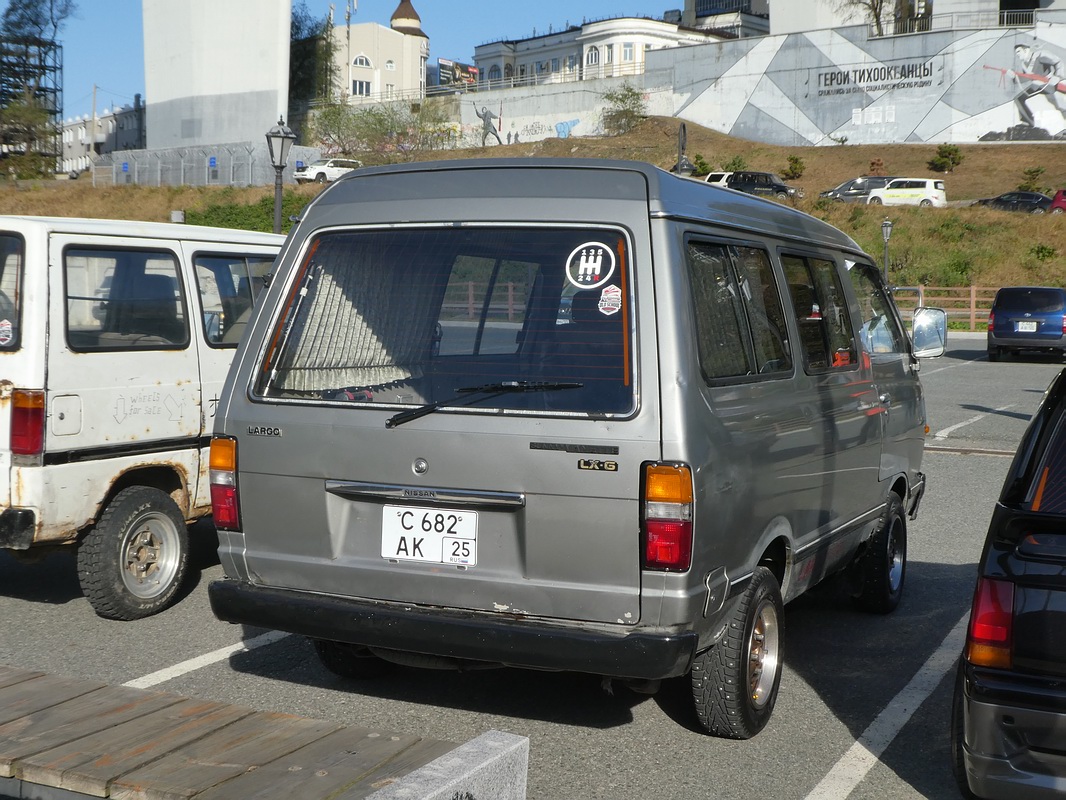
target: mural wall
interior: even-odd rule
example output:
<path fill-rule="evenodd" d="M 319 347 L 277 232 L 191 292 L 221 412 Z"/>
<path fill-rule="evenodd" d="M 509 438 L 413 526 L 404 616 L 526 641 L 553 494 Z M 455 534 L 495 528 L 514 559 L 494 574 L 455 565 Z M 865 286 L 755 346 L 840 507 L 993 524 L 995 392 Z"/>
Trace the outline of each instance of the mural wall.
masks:
<path fill-rule="evenodd" d="M 896 143 L 969 143 L 981 141 L 1066 141 L 1066 12 L 1039 12 L 1036 28 L 948 31 L 869 39 L 864 25 L 647 52 L 645 74 L 626 79 L 644 91 L 650 114 L 677 117 L 733 136 L 785 146 Z M 466 94 L 460 105 L 461 128 L 468 143 L 487 145 L 600 134 L 603 93 L 620 85 L 618 78 Z"/>

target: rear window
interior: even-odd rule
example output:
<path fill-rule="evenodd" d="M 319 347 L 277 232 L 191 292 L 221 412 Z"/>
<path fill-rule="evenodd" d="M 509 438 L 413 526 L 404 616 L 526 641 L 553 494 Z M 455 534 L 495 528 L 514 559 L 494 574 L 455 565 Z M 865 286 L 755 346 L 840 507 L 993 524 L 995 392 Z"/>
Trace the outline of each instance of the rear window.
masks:
<path fill-rule="evenodd" d="M 260 396 L 305 402 L 382 403 L 396 406 L 432 404 L 475 411 L 498 409 L 532 412 L 624 413 L 633 407 L 628 248 L 626 237 L 618 231 L 580 227 L 492 227 L 476 228 L 421 228 L 327 232 L 313 239 L 291 289 L 254 391 Z"/>
<path fill-rule="evenodd" d="M 1032 288 L 1026 289 L 1000 290 L 994 302 L 994 309 L 998 311 L 1010 312 L 1055 313 L 1063 312 L 1064 307 L 1063 292 L 1053 289 Z"/>
<path fill-rule="evenodd" d="M 19 346 L 20 333 L 21 279 L 24 260 L 24 243 L 21 238 L 12 234 L 0 234 L 0 350 L 14 350 Z"/>

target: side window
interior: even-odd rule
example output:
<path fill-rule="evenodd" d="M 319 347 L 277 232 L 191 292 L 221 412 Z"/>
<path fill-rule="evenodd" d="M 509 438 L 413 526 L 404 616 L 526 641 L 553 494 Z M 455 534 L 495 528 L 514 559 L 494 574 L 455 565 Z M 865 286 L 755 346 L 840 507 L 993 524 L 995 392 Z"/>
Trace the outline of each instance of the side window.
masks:
<path fill-rule="evenodd" d="M 890 354 L 902 354 L 908 352 L 907 339 L 900 325 L 892 303 L 878 277 L 875 268 L 867 264 L 859 263 L 853 265 L 848 272 L 857 298 L 861 316 L 860 325 L 860 346 L 871 356 Z"/>
<path fill-rule="evenodd" d="M 177 259 L 172 252 L 166 251 L 67 248 L 63 257 L 67 311 L 66 328 L 68 345 L 75 351 L 127 349 L 173 349 L 188 346 L 189 336 Z"/>
<path fill-rule="evenodd" d="M 857 355 L 847 303 L 834 262 L 817 258 L 793 255 L 783 255 L 782 260 L 796 316 L 807 372 L 819 372 L 834 369 L 849 368 L 857 364 Z"/>
<path fill-rule="evenodd" d="M 20 290 L 24 248 L 24 243 L 21 237 L 9 234 L 0 235 L 0 349 L 14 349 L 19 346 L 20 334 Z"/>
<path fill-rule="evenodd" d="M 212 346 L 235 346 L 239 342 L 252 311 L 255 301 L 265 284 L 267 274 L 273 262 L 269 256 L 260 255 L 218 254 L 214 255 L 198 254 L 194 259 L 195 272 L 203 317 L 202 322 L 205 339 Z"/>
<path fill-rule="evenodd" d="M 695 312 L 698 351 L 702 372 L 707 380 L 791 371 L 782 307 L 767 253 L 760 249 L 705 242 L 689 241 L 686 255 Z"/>

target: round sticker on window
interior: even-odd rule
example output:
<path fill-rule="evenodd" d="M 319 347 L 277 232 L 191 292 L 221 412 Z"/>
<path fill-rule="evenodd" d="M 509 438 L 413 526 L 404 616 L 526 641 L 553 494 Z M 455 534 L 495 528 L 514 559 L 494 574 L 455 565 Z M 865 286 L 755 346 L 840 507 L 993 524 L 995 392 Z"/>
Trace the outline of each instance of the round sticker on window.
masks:
<path fill-rule="evenodd" d="M 589 242 L 576 247 L 567 260 L 567 277 L 570 283 L 582 289 L 596 288 L 606 283 L 612 277 L 615 267 L 615 257 L 611 247 L 598 242 Z"/>

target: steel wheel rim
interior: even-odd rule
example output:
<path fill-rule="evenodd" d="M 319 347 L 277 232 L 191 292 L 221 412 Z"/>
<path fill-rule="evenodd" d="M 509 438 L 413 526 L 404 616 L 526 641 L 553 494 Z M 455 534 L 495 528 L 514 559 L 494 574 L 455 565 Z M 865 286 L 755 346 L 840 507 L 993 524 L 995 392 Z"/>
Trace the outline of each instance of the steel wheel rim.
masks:
<path fill-rule="evenodd" d="M 767 598 L 760 604 L 748 642 L 748 663 L 749 697 L 754 708 L 762 709 L 770 702 L 779 666 L 780 642 L 780 630 L 776 606 Z"/>
<path fill-rule="evenodd" d="M 166 591 L 177 573 L 180 556 L 179 534 L 172 520 L 164 514 L 149 512 L 137 518 L 124 539 L 121 551 L 121 574 L 124 588 L 139 599 L 152 599 Z"/>
<path fill-rule="evenodd" d="M 890 593 L 894 594 L 898 592 L 903 580 L 904 562 L 904 555 L 900 535 L 902 523 L 899 519 L 895 518 L 889 533 L 888 542 L 888 557 L 889 563 L 888 580 Z"/>

